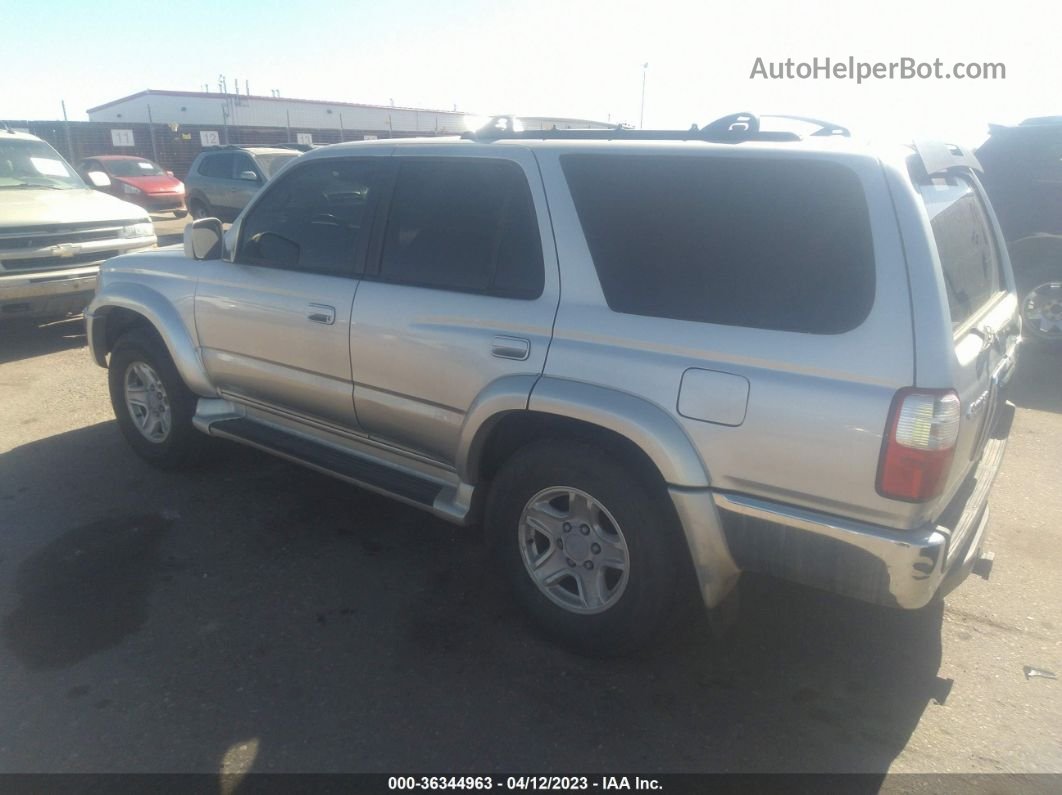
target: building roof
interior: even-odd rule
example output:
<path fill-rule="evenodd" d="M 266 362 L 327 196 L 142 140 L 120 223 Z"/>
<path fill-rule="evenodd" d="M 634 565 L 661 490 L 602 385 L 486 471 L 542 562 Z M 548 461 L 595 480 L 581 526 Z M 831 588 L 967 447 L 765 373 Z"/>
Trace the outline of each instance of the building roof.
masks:
<path fill-rule="evenodd" d="M 239 97 L 267 102 L 290 103 L 301 103 L 319 106 L 331 106 L 374 109 L 379 110 L 398 110 L 428 112 L 458 116 L 467 116 L 465 112 L 362 103 L 266 96 L 213 92 L 197 92 L 148 89 L 90 108 L 85 112 L 92 113 L 135 99 L 154 95 L 191 98 L 224 99 Z"/>

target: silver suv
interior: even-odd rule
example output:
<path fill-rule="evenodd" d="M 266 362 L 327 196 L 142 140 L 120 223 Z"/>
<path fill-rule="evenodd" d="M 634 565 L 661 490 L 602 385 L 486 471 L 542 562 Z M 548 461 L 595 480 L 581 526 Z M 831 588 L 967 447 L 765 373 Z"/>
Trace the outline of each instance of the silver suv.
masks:
<path fill-rule="evenodd" d="M 223 146 L 211 148 L 201 152 L 193 162 L 185 179 L 188 210 L 194 218 L 218 217 L 226 221 L 233 220 L 264 184 L 286 163 L 299 156 L 299 152 L 286 147 Z"/>
<path fill-rule="evenodd" d="M 987 495 L 1000 465 L 1014 407 L 1001 396 L 1012 372 L 1021 329 L 1011 267 L 971 154 L 939 143 L 872 151 L 824 124 L 815 136 L 765 130 L 747 113 L 687 132 L 593 131 L 475 134 L 449 139 L 352 143 L 309 152 L 258 195 L 223 237 L 217 220 L 198 221 L 186 231 L 185 248 L 124 257 L 109 263 L 87 319 L 93 355 L 109 372 L 111 398 L 121 430 L 135 451 L 150 462 L 168 468 L 193 461 L 207 435 L 241 442 L 406 502 L 460 525 L 483 524 L 522 605 L 552 636 L 591 653 L 619 653 L 651 640 L 689 583 L 710 609 L 721 605 L 743 571 L 758 571 L 882 605 L 918 609 L 962 580 L 980 556 L 988 520 Z"/>

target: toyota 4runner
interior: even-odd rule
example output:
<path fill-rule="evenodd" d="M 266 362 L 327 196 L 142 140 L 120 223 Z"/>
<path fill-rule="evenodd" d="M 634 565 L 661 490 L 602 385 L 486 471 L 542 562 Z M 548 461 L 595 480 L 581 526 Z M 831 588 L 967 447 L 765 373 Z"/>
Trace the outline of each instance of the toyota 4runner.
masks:
<path fill-rule="evenodd" d="M 1014 406 L 1002 397 L 1014 367 L 1021 326 L 1011 267 L 972 154 L 932 142 L 880 151 L 857 145 L 836 125 L 816 122 L 812 135 L 762 129 L 757 116 L 739 114 L 688 132 L 626 130 L 470 133 L 460 139 L 358 142 L 308 152 L 279 172 L 224 235 L 217 219 L 199 220 L 185 231 L 185 246 L 109 261 L 87 319 L 93 356 L 109 370 L 110 395 L 121 431 L 139 456 L 164 468 L 190 463 L 207 435 L 241 442 L 408 503 L 458 524 L 483 524 L 520 603 L 554 637 L 587 651 L 616 654 L 651 640 L 688 582 L 711 609 L 721 604 L 742 571 L 757 571 L 882 605 L 918 609 L 960 582 L 981 555 L 988 518 L 988 495 L 1002 458 Z"/>

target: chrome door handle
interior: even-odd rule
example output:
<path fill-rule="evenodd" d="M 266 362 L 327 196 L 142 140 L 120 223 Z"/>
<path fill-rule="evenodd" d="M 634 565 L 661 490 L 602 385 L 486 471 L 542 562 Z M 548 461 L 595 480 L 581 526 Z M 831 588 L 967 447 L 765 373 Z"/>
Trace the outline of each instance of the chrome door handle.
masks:
<path fill-rule="evenodd" d="M 308 305 L 309 313 L 307 317 L 310 321 L 327 325 L 332 325 L 335 321 L 335 308 L 327 305 L 313 303 Z"/>
<path fill-rule="evenodd" d="M 517 360 L 524 360 L 528 359 L 530 350 L 530 342 L 528 339 L 503 336 L 497 336 L 493 338 L 492 349 L 492 356 Z"/>

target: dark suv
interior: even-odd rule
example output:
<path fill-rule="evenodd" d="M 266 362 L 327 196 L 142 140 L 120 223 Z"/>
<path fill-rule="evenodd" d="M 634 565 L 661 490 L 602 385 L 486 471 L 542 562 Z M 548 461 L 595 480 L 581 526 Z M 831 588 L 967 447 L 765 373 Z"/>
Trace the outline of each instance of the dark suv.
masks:
<path fill-rule="evenodd" d="M 1021 302 L 1024 335 L 1027 339 L 1062 349 L 1062 116 L 1028 119 L 1015 126 L 990 125 L 990 137 L 976 153 L 984 169 L 984 182 L 1006 238 Z"/>
<path fill-rule="evenodd" d="M 216 217 L 226 221 L 232 221 L 261 187 L 286 163 L 299 156 L 299 152 L 288 148 L 227 146 L 208 149 L 201 153 L 193 163 L 185 180 L 188 208 L 194 218 Z"/>

